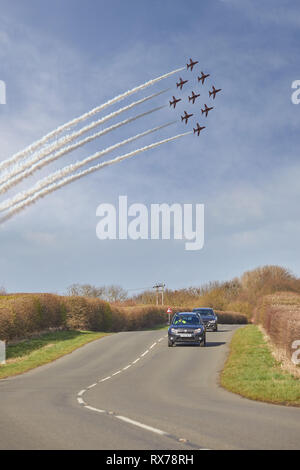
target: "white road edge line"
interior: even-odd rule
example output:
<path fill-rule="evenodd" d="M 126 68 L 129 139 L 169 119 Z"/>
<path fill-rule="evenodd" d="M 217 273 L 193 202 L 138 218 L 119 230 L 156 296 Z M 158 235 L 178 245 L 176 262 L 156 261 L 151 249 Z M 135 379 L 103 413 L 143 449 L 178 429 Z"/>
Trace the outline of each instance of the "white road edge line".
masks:
<path fill-rule="evenodd" d="M 82 405 L 85 405 L 85 403 L 83 399 L 79 397 L 80 398 L 77 398 L 78 403 Z"/>
<path fill-rule="evenodd" d="M 131 364 L 123 368 L 123 372 L 124 371 L 130 368 L 131 366 Z"/>
<path fill-rule="evenodd" d="M 115 376 L 121 373 L 121 370 L 118 371 L 111 375 L 114 376 Z"/>
<path fill-rule="evenodd" d="M 139 360 L 140 362 L 140 358 L 138 358 L 131 364 L 136 364 Z"/>
<path fill-rule="evenodd" d="M 90 411 L 95 411 L 101 413 L 105 413 L 105 410 L 101 410 L 88 405 L 85 405 L 85 408 L 92 410 Z"/>
<path fill-rule="evenodd" d="M 78 393 L 78 397 L 82 396 L 86 391 L 85 389 L 83 390 L 82 390 Z"/>
<path fill-rule="evenodd" d="M 118 415 L 115 416 L 115 417 L 123 421 L 136 426 L 152 432 L 161 435 L 167 435 L 169 434 L 161 430 L 144 424 L 130 419 L 126 417 Z"/>
<path fill-rule="evenodd" d="M 139 357 L 144 357 L 148 352 L 149 354 L 149 350 L 147 350 Z"/>
<path fill-rule="evenodd" d="M 90 389 L 96 386 L 98 384 L 96 383 L 93 384 L 86 388 L 89 389 Z"/>
<path fill-rule="evenodd" d="M 110 376 L 107 377 L 101 380 L 101 382 L 103 382 L 110 379 L 112 377 Z"/>
<path fill-rule="evenodd" d="M 151 350 L 157 343 L 156 342 L 152 344 L 149 349 Z"/>

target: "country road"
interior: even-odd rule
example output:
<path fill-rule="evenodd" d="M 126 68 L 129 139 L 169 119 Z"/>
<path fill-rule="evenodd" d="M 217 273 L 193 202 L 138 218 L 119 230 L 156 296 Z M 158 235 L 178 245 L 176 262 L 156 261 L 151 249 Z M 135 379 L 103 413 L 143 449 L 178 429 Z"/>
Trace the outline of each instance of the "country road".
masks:
<path fill-rule="evenodd" d="M 300 408 L 278 406 L 254 402 L 229 393 L 218 386 L 218 377 L 228 351 L 228 345 L 236 326 L 221 325 L 218 333 L 207 333 L 208 348 L 185 346 L 167 348 L 166 330 L 118 333 L 93 342 L 51 364 L 41 367 L 21 376 L 0 381 L 0 449 L 142 449 L 165 450 L 186 449 L 300 449 Z"/>

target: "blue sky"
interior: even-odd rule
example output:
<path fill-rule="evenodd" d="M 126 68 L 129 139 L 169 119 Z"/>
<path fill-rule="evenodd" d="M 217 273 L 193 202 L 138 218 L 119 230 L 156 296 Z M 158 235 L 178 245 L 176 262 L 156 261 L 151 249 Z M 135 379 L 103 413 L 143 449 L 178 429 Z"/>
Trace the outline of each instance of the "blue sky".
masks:
<path fill-rule="evenodd" d="M 289 267 L 295 274 L 300 275 L 300 263 L 298 253 L 300 228 L 299 213 L 300 179 L 299 146 L 300 106 L 291 103 L 292 82 L 300 78 L 298 45 L 300 37 L 300 4 L 295 0 L 213 0 L 209 2 L 168 0 L 137 1 L 55 0 L 46 8 L 43 0 L 0 0 L 1 13 L 0 26 L 0 77 L 7 85 L 7 105 L 0 105 L 1 161 L 7 158 L 58 126 L 124 91 L 185 64 L 190 56 L 200 61 L 198 70 L 209 71 L 212 76 L 203 95 L 213 83 L 223 91 L 214 102 L 216 108 L 206 121 L 207 128 L 199 140 L 190 136 L 89 176 L 48 196 L 0 227 L 0 284 L 10 291 L 33 291 L 64 292 L 70 283 L 119 284 L 128 289 L 150 286 L 161 279 L 171 288 L 202 284 L 208 281 L 229 279 L 259 265 L 278 264 Z M 127 195 L 130 203 L 205 203 L 205 247 L 199 252 L 184 251 L 184 241 L 99 241 L 96 237 L 96 208 L 101 202 L 116 204 L 119 195 Z M 54 170 L 125 138 L 179 116 L 182 106 L 175 114 L 168 108 L 96 141 L 48 166 L 7 194 L 12 196 Z M 180 132 L 186 128 L 178 121 L 176 125 L 128 146 L 125 151 Z M 121 105 L 167 87 L 171 87 L 169 94 L 176 94 L 176 76 L 125 101 Z M 142 110 L 168 103 L 169 93 L 146 105 Z"/>

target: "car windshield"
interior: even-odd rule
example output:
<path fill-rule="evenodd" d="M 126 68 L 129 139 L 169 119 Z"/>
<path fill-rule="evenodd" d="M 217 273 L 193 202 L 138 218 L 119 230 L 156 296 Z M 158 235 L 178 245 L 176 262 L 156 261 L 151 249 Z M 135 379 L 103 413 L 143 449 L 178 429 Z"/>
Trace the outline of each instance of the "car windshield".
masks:
<path fill-rule="evenodd" d="M 191 325 L 199 324 L 200 322 L 199 317 L 198 319 L 197 315 L 190 315 L 186 314 L 188 315 L 177 315 L 174 317 L 173 324 L 176 325 L 182 325 L 188 324 L 186 325 L 193 324 Z"/>
<path fill-rule="evenodd" d="M 214 313 L 212 309 L 198 309 L 194 311 L 196 312 L 202 316 L 210 317 L 214 317 Z"/>

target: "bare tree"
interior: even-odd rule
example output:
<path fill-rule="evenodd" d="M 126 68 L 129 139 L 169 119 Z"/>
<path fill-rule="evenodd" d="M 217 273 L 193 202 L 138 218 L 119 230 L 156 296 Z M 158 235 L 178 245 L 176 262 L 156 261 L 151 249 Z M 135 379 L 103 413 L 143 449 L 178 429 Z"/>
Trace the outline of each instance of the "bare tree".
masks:
<path fill-rule="evenodd" d="M 106 297 L 109 302 L 122 302 L 126 300 L 128 296 L 128 295 L 127 291 L 120 286 L 116 285 L 113 285 L 106 287 L 105 292 Z"/>
<path fill-rule="evenodd" d="M 6 289 L 2 286 L 0 286 L 0 295 L 6 295 L 7 293 Z"/>
<path fill-rule="evenodd" d="M 80 296 L 96 298 L 101 298 L 101 299 L 105 298 L 105 287 L 96 287 L 92 285 L 88 284 L 72 284 L 72 285 L 68 287 L 67 292 L 69 296 Z"/>

